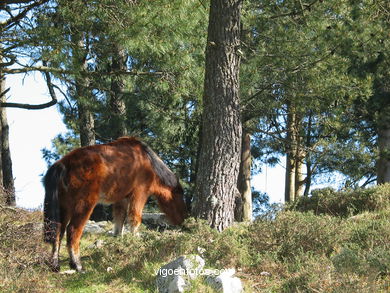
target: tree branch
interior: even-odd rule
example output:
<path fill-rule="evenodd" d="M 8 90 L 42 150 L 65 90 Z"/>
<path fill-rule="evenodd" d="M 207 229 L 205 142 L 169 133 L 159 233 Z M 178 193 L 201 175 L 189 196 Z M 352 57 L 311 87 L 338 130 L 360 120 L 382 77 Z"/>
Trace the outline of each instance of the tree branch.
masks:
<path fill-rule="evenodd" d="M 279 17 L 295 16 L 300 14 L 304 14 L 304 11 L 310 11 L 312 6 L 317 2 L 320 0 L 315 0 L 308 4 L 306 4 L 300 3 L 300 10 L 296 9 L 286 13 L 282 13 L 277 15 L 271 16 L 270 19 L 281 18 Z"/>
<path fill-rule="evenodd" d="M 13 16 L 0 24 L 0 28 L 4 29 L 8 29 L 17 24 L 20 20 L 26 16 L 29 11 L 36 7 L 45 3 L 46 2 L 48 2 L 48 0 L 39 0 L 41 1 L 34 2 L 24 8 L 20 13 L 15 16 Z M 10 4 L 27 3 L 32 1 L 22 1 L 18 0 L 20 1 L 7 1 L 6 3 L 10 2 Z"/>
<path fill-rule="evenodd" d="M 76 73 L 84 75 L 93 76 L 99 75 L 98 76 L 121 75 L 129 75 L 133 76 L 148 75 L 152 76 L 157 75 L 162 75 L 166 72 L 156 71 L 145 71 L 147 72 L 141 71 L 141 72 L 136 70 L 128 71 L 101 71 L 103 72 L 95 71 L 77 72 L 69 70 L 60 69 L 46 66 L 27 66 L 20 68 L 3 68 L 2 71 L 6 74 L 14 74 L 25 73 L 35 71 L 50 73 L 65 74 L 74 74 Z"/>
<path fill-rule="evenodd" d="M 9 107 L 26 109 L 31 110 L 38 110 L 50 107 L 54 105 L 58 102 L 56 94 L 51 79 L 50 73 L 48 72 L 44 72 L 45 77 L 50 96 L 52 100 L 46 103 L 34 105 L 30 104 L 16 103 L 11 103 L 3 102 L 5 103 L 0 103 L 0 107 Z M 46 62 L 44 60 L 43 62 L 44 66 L 46 66 Z"/>
<path fill-rule="evenodd" d="M 47 103 L 39 104 L 36 105 L 19 103 L 7 103 L 9 102 L 0 103 L 0 107 L 3 107 L 18 108 L 32 110 L 37 110 L 47 108 L 56 104 L 57 102 L 57 100 L 53 100 Z"/>
<path fill-rule="evenodd" d="M 4 0 L 5 3 L 3 3 L 7 5 L 16 4 L 26 4 L 31 2 L 35 0 Z"/>

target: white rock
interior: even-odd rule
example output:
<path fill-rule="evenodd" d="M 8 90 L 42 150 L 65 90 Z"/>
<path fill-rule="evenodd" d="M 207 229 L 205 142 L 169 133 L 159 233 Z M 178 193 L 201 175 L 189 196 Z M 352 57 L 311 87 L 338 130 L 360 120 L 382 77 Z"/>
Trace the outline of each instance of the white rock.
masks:
<path fill-rule="evenodd" d="M 87 223 L 84 229 L 84 233 L 98 234 L 106 232 L 105 231 L 105 229 L 101 227 L 101 226 L 96 223 L 91 221 Z"/>
<path fill-rule="evenodd" d="M 190 280 L 197 278 L 200 274 L 205 264 L 205 262 L 200 256 L 196 255 L 188 255 L 186 256 L 182 256 L 171 262 L 163 266 L 158 270 L 156 279 L 157 287 L 159 293 L 180 293 L 185 292 L 185 290 L 188 286 Z"/>
<path fill-rule="evenodd" d="M 236 273 L 235 269 L 228 269 L 224 271 L 220 274 L 221 275 L 215 276 L 211 275 L 207 276 L 206 281 L 210 286 L 219 291 L 225 293 L 239 293 L 243 291 L 243 286 L 241 281 L 238 277 L 234 277 L 235 271 Z"/>
<path fill-rule="evenodd" d="M 168 292 L 181 292 L 179 293 L 185 292 L 185 290 L 187 286 L 187 284 L 185 280 L 182 276 L 174 276 L 173 280 L 169 283 Z"/>
<path fill-rule="evenodd" d="M 105 243 L 103 240 L 99 239 L 97 240 L 92 244 L 88 246 L 88 248 L 93 249 L 99 249 L 103 247 Z"/>

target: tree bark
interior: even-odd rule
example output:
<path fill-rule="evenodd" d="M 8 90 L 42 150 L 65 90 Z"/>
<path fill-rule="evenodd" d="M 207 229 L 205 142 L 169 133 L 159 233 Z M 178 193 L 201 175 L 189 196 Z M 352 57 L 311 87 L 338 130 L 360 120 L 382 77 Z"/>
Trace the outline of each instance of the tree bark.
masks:
<path fill-rule="evenodd" d="M 310 191 L 312 179 L 312 175 L 313 173 L 310 152 L 306 152 L 305 157 L 306 173 L 306 177 L 304 181 L 305 186 L 303 196 L 308 197 Z M 310 110 L 310 112 L 308 118 L 307 134 L 306 137 L 305 146 L 308 150 L 311 146 L 312 130 L 313 115 Z"/>
<path fill-rule="evenodd" d="M 89 80 L 83 72 L 87 72 L 87 53 L 85 47 L 84 36 L 79 36 L 76 32 L 72 37 L 74 47 L 73 56 L 73 65 L 75 69 L 79 71 L 75 79 L 76 96 L 77 100 L 78 114 L 78 124 L 80 136 L 80 142 L 81 146 L 85 146 L 94 145 L 96 141 L 94 129 L 94 120 L 93 115 L 91 109 L 91 95 L 88 90 L 89 86 Z"/>
<path fill-rule="evenodd" d="M 77 102 L 78 108 L 78 113 L 79 117 L 78 118 L 80 137 L 80 142 L 81 146 L 86 146 L 93 145 L 97 142 L 96 141 L 94 130 L 94 119 L 93 115 L 88 106 L 84 101 L 80 100 Z M 79 90 L 76 92 L 80 93 L 80 98 L 86 96 L 81 94 L 86 92 Z"/>
<path fill-rule="evenodd" d="M 242 140 L 242 145 L 241 160 L 239 176 L 238 183 L 238 188 L 241 195 L 242 202 L 241 209 L 242 209 L 241 218 L 235 219 L 246 222 L 252 221 L 252 203 L 251 180 L 251 166 L 252 162 L 251 153 L 251 145 L 250 134 L 243 131 Z"/>
<path fill-rule="evenodd" d="M 299 134 L 299 131 L 297 131 L 297 143 L 295 159 L 295 194 L 294 198 L 296 199 L 304 194 L 305 182 L 303 170 L 304 165 L 305 153 L 305 152 L 302 146 L 302 140 Z M 296 119 L 296 130 L 300 129 L 299 128 L 300 120 Z"/>
<path fill-rule="evenodd" d="M 378 138 L 379 158 L 377 164 L 377 184 L 382 184 L 390 182 L 390 128 L 383 125 L 378 131 Z"/>
<path fill-rule="evenodd" d="M 295 110 L 291 103 L 287 103 L 287 135 L 286 158 L 286 162 L 285 185 L 285 202 L 295 201 L 295 189 L 296 177 L 295 179 L 296 171 L 295 159 L 296 153 L 296 131 L 295 133 L 296 115 Z"/>
<path fill-rule="evenodd" d="M 211 0 L 206 55 L 205 82 L 204 88 L 201 150 L 197 175 L 193 213 L 196 218 L 206 219 L 210 226 L 220 231 L 232 225 L 234 221 L 234 203 L 235 197 L 238 193 L 237 184 L 241 152 L 241 137 L 242 131 L 239 101 L 239 75 L 240 57 L 238 53 L 240 42 L 240 21 L 241 1 L 233 0 Z"/>
<path fill-rule="evenodd" d="M 12 169 L 12 162 L 9 144 L 9 127 L 7 119 L 6 109 L 2 107 L 0 109 L 1 140 L 1 174 L 2 172 L 1 184 L 2 190 L 5 194 L 5 200 L 7 205 L 14 206 L 16 205 L 15 192 L 14 181 Z M 0 70 L 0 101 L 5 103 L 5 78 L 4 74 Z"/>
<path fill-rule="evenodd" d="M 109 103 L 110 105 L 111 115 L 110 119 L 112 124 L 113 134 L 113 138 L 116 139 L 119 137 L 127 135 L 126 118 L 126 107 L 124 99 L 124 92 L 125 86 L 124 81 L 122 76 L 118 75 L 112 77 L 111 82 L 111 93 Z M 127 69 L 126 60 L 127 58 L 125 50 L 114 44 L 113 47 L 114 48 L 113 53 L 111 69 L 113 71 L 126 71 Z"/>

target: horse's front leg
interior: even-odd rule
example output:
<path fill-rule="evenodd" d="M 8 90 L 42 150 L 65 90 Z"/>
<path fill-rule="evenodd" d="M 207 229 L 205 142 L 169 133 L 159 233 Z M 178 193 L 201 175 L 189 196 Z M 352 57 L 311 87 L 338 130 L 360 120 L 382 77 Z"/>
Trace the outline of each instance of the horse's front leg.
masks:
<path fill-rule="evenodd" d="M 146 203 L 148 198 L 148 194 L 145 191 L 141 190 L 136 190 L 138 191 L 135 191 L 130 199 L 129 207 L 129 211 L 128 215 L 131 232 L 135 235 L 138 235 L 138 230 L 140 225 L 142 221 L 142 215 L 143 209 Z"/>

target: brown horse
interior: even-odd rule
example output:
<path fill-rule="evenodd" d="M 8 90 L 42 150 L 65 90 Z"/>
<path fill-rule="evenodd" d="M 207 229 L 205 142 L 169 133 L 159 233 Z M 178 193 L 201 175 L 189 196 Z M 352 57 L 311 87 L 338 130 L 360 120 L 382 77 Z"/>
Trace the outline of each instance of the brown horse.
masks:
<path fill-rule="evenodd" d="M 59 252 L 61 240 L 66 230 L 67 236 L 67 246 L 70 258 L 70 266 L 78 271 L 82 270 L 79 252 L 79 243 L 85 225 L 97 203 L 113 203 L 114 229 L 115 235 L 122 235 L 123 226 L 127 215 L 133 232 L 136 232 L 141 222 L 143 208 L 148 198 L 151 194 L 155 196 L 160 208 L 174 225 L 182 224 L 186 215 L 186 208 L 183 198 L 183 190 L 177 178 L 154 152 L 144 143 L 135 138 L 129 137 L 124 137 L 110 143 L 85 147 L 74 150 L 52 165 L 47 172 L 43 181 L 45 188 L 44 213 L 44 241 L 52 244 L 52 253 L 51 266 L 54 271 L 59 271 Z"/>

